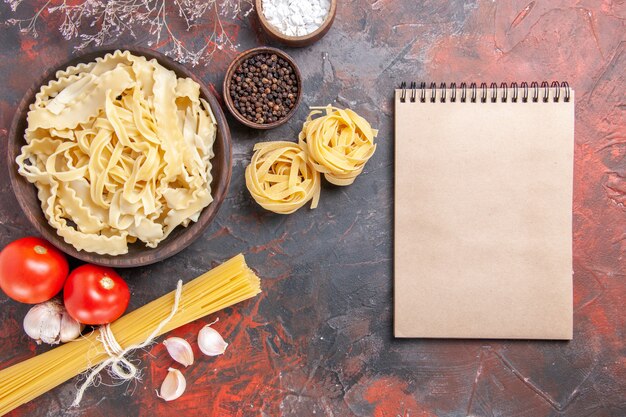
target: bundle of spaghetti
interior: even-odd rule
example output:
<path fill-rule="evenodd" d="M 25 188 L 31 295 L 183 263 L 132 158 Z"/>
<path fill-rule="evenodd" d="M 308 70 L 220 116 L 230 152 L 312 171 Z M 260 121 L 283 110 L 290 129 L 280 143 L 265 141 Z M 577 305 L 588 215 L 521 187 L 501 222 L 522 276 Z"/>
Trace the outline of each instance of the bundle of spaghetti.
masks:
<path fill-rule="evenodd" d="M 0 371 L 0 415 L 3 415 L 107 359 L 108 355 L 98 338 L 100 330 L 96 330 L 87 336 L 66 344 Z M 261 292 L 259 279 L 251 269 L 246 265 L 244 257 L 240 254 L 182 286 L 178 310 L 160 332 L 162 334 L 237 303 L 253 297 Z M 162 321 L 171 313 L 175 295 L 173 291 L 120 318 L 110 325 L 111 330 L 119 344 L 123 347 L 137 344 L 145 340 Z"/>

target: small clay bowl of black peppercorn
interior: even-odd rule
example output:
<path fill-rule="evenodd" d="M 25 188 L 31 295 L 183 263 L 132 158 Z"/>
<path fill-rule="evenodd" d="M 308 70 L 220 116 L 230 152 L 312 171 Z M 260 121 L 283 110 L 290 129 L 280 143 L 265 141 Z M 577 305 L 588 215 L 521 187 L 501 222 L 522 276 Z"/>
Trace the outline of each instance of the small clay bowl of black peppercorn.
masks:
<path fill-rule="evenodd" d="M 283 124 L 293 116 L 301 100 L 302 94 L 302 81 L 301 74 L 294 60 L 284 52 L 276 48 L 266 47 L 258 47 L 246 51 L 237 56 L 230 65 L 227 70 L 223 85 L 224 100 L 231 114 L 240 122 L 249 127 L 257 129 L 271 129 Z"/>

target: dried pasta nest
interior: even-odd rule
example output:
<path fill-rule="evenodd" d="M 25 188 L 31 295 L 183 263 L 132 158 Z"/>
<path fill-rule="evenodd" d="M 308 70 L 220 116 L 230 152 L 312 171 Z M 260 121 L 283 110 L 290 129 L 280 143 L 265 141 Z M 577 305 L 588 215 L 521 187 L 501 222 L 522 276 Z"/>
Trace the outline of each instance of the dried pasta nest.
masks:
<path fill-rule="evenodd" d="M 133 55 L 127 51 L 117 51 L 97 60 L 57 72 L 56 79 L 41 88 L 27 116 L 26 143 L 16 161 L 19 166 L 19 173 L 36 186 L 43 211 L 48 221 L 66 241 L 77 249 L 102 254 L 117 255 L 127 253 L 129 243 L 139 240 L 154 248 L 178 226 L 185 226 L 198 219 L 202 209 L 210 204 L 211 162 L 217 126 L 209 104 L 200 97 L 200 87 L 194 80 L 179 78 L 156 61 Z"/>
<path fill-rule="evenodd" d="M 374 153 L 376 148 L 374 140 L 378 133 L 366 120 L 350 109 L 340 109 L 329 105 L 325 107 L 313 107 L 311 112 L 307 118 L 299 135 L 299 143 L 306 150 L 315 169 L 323 174 L 330 183 L 341 186 L 350 185 L 363 170 L 366 163 Z M 314 116 L 323 114 L 323 109 L 327 113 L 323 116 L 314 118 Z"/>
<path fill-rule="evenodd" d="M 320 193 L 320 175 L 308 161 L 304 150 L 295 143 L 284 141 L 259 143 L 255 145 L 252 159 L 245 172 L 246 186 L 257 203 L 266 209 L 279 214 L 291 214 L 311 200 L 311 208 L 315 208 L 318 204 Z"/>

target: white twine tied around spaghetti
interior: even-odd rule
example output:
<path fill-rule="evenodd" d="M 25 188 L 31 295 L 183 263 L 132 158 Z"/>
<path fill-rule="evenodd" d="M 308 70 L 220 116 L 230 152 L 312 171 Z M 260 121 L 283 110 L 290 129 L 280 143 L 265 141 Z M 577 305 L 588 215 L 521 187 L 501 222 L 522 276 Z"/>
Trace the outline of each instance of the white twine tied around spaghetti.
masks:
<path fill-rule="evenodd" d="M 93 384 L 96 377 L 105 367 L 110 366 L 112 372 L 115 377 L 125 381 L 129 381 L 136 377 L 139 371 L 135 365 L 126 358 L 126 355 L 135 350 L 144 348 L 153 343 L 159 333 L 169 322 L 178 310 L 180 300 L 182 291 L 182 280 L 178 280 L 174 301 L 170 314 L 163 320 L 159 324 L 149 336 L 146 340 L 140 343 L 123 348 L 119 345 L 112 332 L 109 324 L 100 327 L 100 336 L 97 336 L 109 357 L 91 371 L 84 382 L 80 387 L 74 400 L 71 406 L 79 406 L 86 389 Z"/>

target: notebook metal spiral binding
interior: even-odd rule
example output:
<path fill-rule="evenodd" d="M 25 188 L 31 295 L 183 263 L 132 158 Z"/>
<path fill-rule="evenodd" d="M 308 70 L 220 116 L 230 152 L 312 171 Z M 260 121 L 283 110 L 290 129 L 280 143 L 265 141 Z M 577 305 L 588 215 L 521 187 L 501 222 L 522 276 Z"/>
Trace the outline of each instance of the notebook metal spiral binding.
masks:
<path fill-rule="evenodd" d="M 570 101 L 570 88 L 568 83 L 554 81 L 550 83 L 543 81 L 540 86 L 538 82 L 531 82 L 530 86 L 526 81 L 519 84 L 515 82 L 508 84 L 504 82 L 498 87 L 497 83 L 492 82 L 489 87 L 483 81 L 479 87 L 473 82 L 468 85 L 463 81 L 458 88 L 456 83 L 451 83 L 448 89 L 446 82 L 441 82 L 438 88 L 436 82 L 431 82 L 427 89 L 427 82 L 421 82 L 419 88 L 416 82 L 412 81 L 407 89 L 407 82 L 402 82 L 400 86 L 401 91 L 400 100 L 403 103 L 407 101 L 407 90 L 410 91 L 409 102 L 417 102 L 419 92 L 419 102 L 424 103 L 428 101 L 435 104 L 438 95 L 440 103 L 445 103 L 448 99 L 447 94 L 450 89 L 449 102 L 457 102 L 457 90 L 459 91 L 460 101 L 464 103 L 468 101 L 468 93 L 470 103 L 475 103 L 479 100 L 482 104 L 488 101 L 493 103 L 497 102 L 499 96 L 502 103 L 510 102 L 515 103 L 520 102 L 520 89 L 521 91 L 521 102 L 526 103 L 530 100 L 537 103 L 540 98 L 544 102 L 549 102 L 552 88 L 554 92 L 552 98 L 553 102 L 559 102 L 562 98 L 565 103 Z M 431 90 L 428 94 L 426 90 Z"/>

